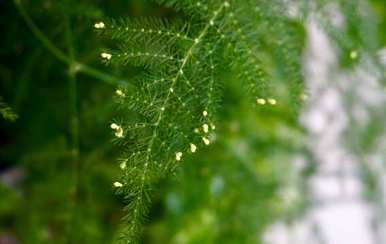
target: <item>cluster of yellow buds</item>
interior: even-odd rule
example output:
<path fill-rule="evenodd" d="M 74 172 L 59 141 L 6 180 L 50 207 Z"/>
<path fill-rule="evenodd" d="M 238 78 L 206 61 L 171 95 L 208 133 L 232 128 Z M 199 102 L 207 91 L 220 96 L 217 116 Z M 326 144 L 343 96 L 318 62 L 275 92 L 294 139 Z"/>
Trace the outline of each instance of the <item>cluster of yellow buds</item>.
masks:
<path fill-rule="evenodd" d="M 123 131 L 122 127 L 116 124 L 117 123 L 113 123 L 110 125 L 111 129 L 115 130 L 115 135 L 116 137 L 121 138 L 123 137 Z"/>
<path fill-rule="evenodd" d="M 276 105 L 277 103 L 277 101 L 275 99 L 271 98 L 266 99 L 262 98 L 257 98 L 256 100 L 257 104 L 262 105 L 268 104 L 272 105 Z"/>
<path fill-rule="evenodd" d="M 102 22 L 98 22 L 100 23 L 95 23 L 94 26 L 96 29 L 101 29 L 105 28 L 105 24 Z"/>
<path fill-rule="evenodd" d="M 182 152 L 177 152 L 176 155 L 176 160 L 179 161 L 181 160 L 182 156 Z"/>
<path fill-rule="evenodd" d="M 123 186 L 123 184 L 119 182 L 115 182 L 113 183 L 114 187 L 117 187 L 118 188 Z"/>
<path fill-rule="evenodd" d="M 101 57 L 107 60 L 110 60 L 112 57 L 112 55 L 108 53 L 101 53 Z"/>

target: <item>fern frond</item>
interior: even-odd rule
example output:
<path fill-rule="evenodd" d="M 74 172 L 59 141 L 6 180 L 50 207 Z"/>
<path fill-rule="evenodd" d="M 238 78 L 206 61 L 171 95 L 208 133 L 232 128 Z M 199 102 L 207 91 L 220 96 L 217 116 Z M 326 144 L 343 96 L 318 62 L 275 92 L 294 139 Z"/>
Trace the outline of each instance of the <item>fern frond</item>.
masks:
<path fill-rule="evenodd" d="M 274 89 L 279 87 L 275 81 L 283 78 L 281 86 L 287 88 L 301 83 L 300 73 L 293 73 L 298 67 L 299 60 L 295 59 L 286 45 L 297 40 L 289 38 L 291 33 L 285 29 L 292 25 L 283 16 L 284 12 L 279 7 L 280 1 L 271 2 L 263 1 L 256 3 L 252 1 L 217 1 L 201 2 L 186 0 L 188 1 L 157 1 L 163 4 L 188 13 L 192 21 L 187 24 L 171 24 L 164 20 L 150 19 L 109 21 L 97 30 L 114 41 L 118 49 L 102 55 L 106 62 L 118 65 L 130 65 L 141 66 L 144 70 L 133 82 L 136 88 L 130 91 L 123 88 L 117 93 L 121 108 L 135 112 L 136 116 L 128 121 L 113 125 L 117 143 L 121 144 L 125 151 L 120 160 L 123 176 L 118 185 L 118 193 L 123 194 L 128 204 L 126 208 L 127 213 L 120 241 L 131 243 L 139 243 L 142 226 L 147 217 L 155 185 L 160 179 L 173 174 L 186 156 L 212 143 L 214 139 L 216 112 L 221 96 L 222 81 L 231 70 L 245 81 L 246 90 L 250 90 L 255 101 L 260 104 L 276 105 L 274 97 L 282 94 Z M 288 65 L 288 68 L 277 67 L 273 71 L 270 63 L 262 62 L 263 58 L 277 64 L 278 55 L 282 55 L 282 65 Z M 277 53 L 266 51 L 268 44 L 277 47 Z M 252 2 L 256 7 L 251 9 Z M 282 76 L 277 75 L 282 70 Z M 274 33 L 279 29 L 281 33 Z"/>
<path fill-rule="evenodd" d="M 160 42 L 169 41 L 173 42 L 180 41 L 186 41 L 190 42 L 194 41 L 186 34 L 189 30 L 189 26 L 185 24 L 177 23 L 170 24 L 166 19 L 153 18 L 147 17 L 144 17 L 136 19 L 120 19 L 117 21 L 113 19 L 107 21 L 105 28 L 99 30 L 102 34 L 107 35 L 114 40 L 121 41 L 129 43 L 133 41 L 147 41 Z"/>

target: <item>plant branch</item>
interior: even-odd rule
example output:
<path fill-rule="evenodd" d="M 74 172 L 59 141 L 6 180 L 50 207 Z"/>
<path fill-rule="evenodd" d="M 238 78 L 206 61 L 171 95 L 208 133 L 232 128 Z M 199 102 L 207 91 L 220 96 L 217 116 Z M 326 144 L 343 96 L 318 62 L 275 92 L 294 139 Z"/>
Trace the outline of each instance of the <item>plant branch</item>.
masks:
<path fill-rule="evenodd" d="M 81 172 L 80 163 L 79 136 L 79 121 L 78 110 L 77 106 L 78 100 L 77 83 L 76 74 L 69 63 L 68 81 L 69 95 L 69 104 L 70 108 L 69 113 L 70 113 L 69 124 L 71 140 L 71 152 L 73 168 L 74 179 L 74 183 L 72 205 L 71 221 L 69 221 L 69 238 L 68 242 L 71 243 L 76 240 L 71 240 L 70 237 L 77 238 L 72 234 L 76 232 L 77 224 L 77 210 L 81 188 L 80 179 Z M 66 37 L 68 48 L 68 56 L 70 59 L 71 63 L 75 63 L 75 52 L 73 46 L 72 36 L 71 29 L 71 24 L 70 20 L 67 16 L 65 25 L 66 27 Z"/>
<path fill-rule="evenodd" d="M 53 44 L 46 36 L 37 26 L 33 21 L 24 8 L 20 0 L 14 0 L 15 5 L 18 11 L 35 37 L 42 43 L 45 48 L 49 51 L 59 60 L 69 65 L 72 71 L 81 72 L 104 82 L 108 84 L 117 86 L 118 85 L 127 84 L 124 80 L 105 73 L 91 67 L 85 64 L 80 63 L 72 59 Z"/>

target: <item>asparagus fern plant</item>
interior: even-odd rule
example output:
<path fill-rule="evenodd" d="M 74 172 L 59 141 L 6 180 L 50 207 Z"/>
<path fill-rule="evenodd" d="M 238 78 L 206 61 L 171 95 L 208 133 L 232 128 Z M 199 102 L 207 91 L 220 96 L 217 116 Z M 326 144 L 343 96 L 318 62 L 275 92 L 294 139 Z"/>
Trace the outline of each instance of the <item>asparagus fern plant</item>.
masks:
<path fill-rule="evenodd" d="M 241 84 L 250 95 L 251 106 L 276 106 L 288 103 L 299 104 L 303 93 L 300 60 L 302 38 L 296 22 L 290 19 L 281 1 L 210 1 L 206 2 L 192 1 L 159 1 L 162 5 L 170 7 L 188 16 L 185 21 L 177 20 L 170 22 L 163 19 L 153 18 L 127 19 L 111 19 L 95 23 L 94 27 L 102 35 L 114 41 L 113 48 L 104 50 L 100 56 L 108 65 L 123 66 L 128 64 L 142 68 L 142 72 L 136 77 L 133 85 L 120 87 L 115 91 L 121 110 L 135 111 L 136 116 L 128 119 L 116 120 L 111 125 L 111 129 L 115 131 L 116 141 L 125 150 L 120 159 L 120 166 L 123 171 L 121 179 L 114 184 L 127 201 L 127 214 L 123 225 L 122 240 L 131 243 L 138 242 L 143 224 L 148 214 L 153 192 L 157 190 L 155 186 L 160 179 L 173 175 L 178 167 L 184 162 L 184 158 L 209 145 L 216 140 L 215 127 L 222 124 L 217 119 L 217 108 L 221 106 L 222 88 L 225 82 L 230 79 L 239 79 Z M 293 96 L 286 100 L 287 92 Z M 278 66 L 272 68 L 271 62 Z"/>
<path fill-rule="evenodd" d="M 136 17 L 132 10 L 148 1 L 102 1 L 48 0 L 30 1 L 14 0 L 14 6 L 19 15 L 11 16 L 12 10 L 1 16 L 4 24 L 8 18 L 13 18 L 8 27 L 9 37 L 0 41 L 11 48 L 1 50 L 6 62 L 0 66 L 0 75 L 9 93 L 2 95 L 10 106 L 0 101 L 0 113 L 4 118 L 15 119 L 11 106 L 21 118 L 13 123 L 18 128 L 5 131 L 16 134 L 19 141 L 7 158 L 28 173 L 21 192 L 26 193 L 20 201 L 17 190 L 0 185 L 0 196 L 8 195 L 6 204 L 0 207 L 0 217 L 11 212 L 16 227 L 6 224 L 6 230 L 12 230 L 24 243 L 109 243 L 115 233 L 115 224 L 120 217 L 118 204 L 111 195 L 110 181 L 126 203 L 125 214 L 117 240 L 121 243 L 259 243 L 265 227 L 279 215 L 291 218 L 306 205 L 305 196 L 292 197 L 295 184 L 302 184 L 301 173 L 293 171 L 291 163 L 294 154 L 304 151 L 298 116 L 302 104 L 309 95 L 303 85 L 302 58 L 308 21 L 315 16 L 337 46 L 344 68 L 353 66 L 365 55 L 374 57 L 386 39 L 384 34 L 378 44 L 376 21 L 369 16 L 375 16 L 365 0 L 346 1 L 232 0 L 195 1 L 191 0 L 154 0 L 156 12 L 149 11 L 146 16 Z M 111 129 L 119 153 L 119 166 L 110 164 L 115 154 L 106 140 Z M 340 25 L 331 20 L 331 6 L 344 17 L 346 23 Z M 377 10 L 384 13 L 383 0 L 371 0 Z M 116 112 L 111 104 L 111 88 L 115 90 Z M 104 126 L 111 117 L 110 130 Z M 46 207 L 55 205 L 48 214 Z M 13 70 L 13 62 L 20 65 Z M 1 220 L 0 233 L 5 224 Z M 29 31 L 17 31 L 27 27 Z"/>

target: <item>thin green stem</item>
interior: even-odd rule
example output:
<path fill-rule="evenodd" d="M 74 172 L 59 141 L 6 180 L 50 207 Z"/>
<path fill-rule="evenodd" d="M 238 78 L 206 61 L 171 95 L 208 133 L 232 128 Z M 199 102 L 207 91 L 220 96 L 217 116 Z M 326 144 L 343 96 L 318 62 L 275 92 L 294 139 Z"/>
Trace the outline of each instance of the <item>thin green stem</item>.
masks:
<path fill-rule="evenodd" d="M 68 76 L 69 93 L 70 117 L 69 121 L 71 141 L 71 152 L 73 168 L 74 179 L 74 183 L 72 205 L 72 217 L 69 222 L 68 235 L 68 243 L 73 243 L 76 238 L 75 232 L 77 227 L 77 220 L 78 216 L 77 211 L 81 189 L 80 178 L 81 173 L 80 162 L 79 135 L 79 121 L 78 110 L 77 106 L 78 100 L 77 84 L 76 73 L 73 69 L 73 65 L 75 62 L 75 51 L 73 47 L 72 35 L 71 30 L 71 24 L 70 19 L 66 16 L 66 37 L 68 48 L 68 56 L 70 60 Z"/>
<path fill-rule="evenodd" d="M 15 5 L 18 11 L 35 37 L 42 43 L 45 48 L 53 54 L 56 58 L 65 63 L 69 65 L 71 70 L 77 72 L 81 72 L 104 82 L 111 85 L 116 85 L 114 86 L 125 84 L 125 81 L 109 74 L 107 74 L 91 67 L 73 60 L 67 55 L 53 44 L 46 36 L 37 26 L 33 21 L 24 8 L 20 1 L 21 0 L 14 0 Z"/>

